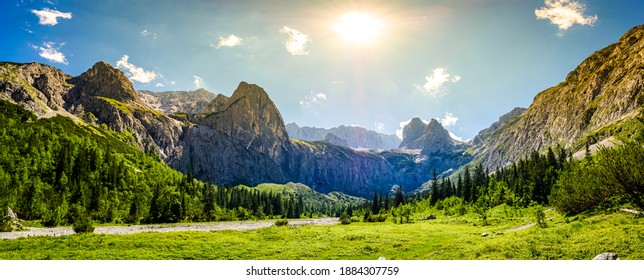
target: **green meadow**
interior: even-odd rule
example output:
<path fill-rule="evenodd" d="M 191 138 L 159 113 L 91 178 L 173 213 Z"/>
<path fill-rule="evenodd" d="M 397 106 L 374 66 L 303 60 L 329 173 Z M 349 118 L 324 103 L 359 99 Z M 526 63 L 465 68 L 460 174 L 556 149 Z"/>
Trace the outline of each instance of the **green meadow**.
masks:
<path fill-rule="evenodd" d="M 644 259 L 644 221 L 624 212 L 612 210 L 566 217 L 552 211 L 546 211 L 545 224 L 516 230 L 520 226 L 534 223 L 535 219 L 529 214 L 529 209 L 520 210 L 516 218 L 501 218 L 505 209 L 498 207 L 492 210 L 486 226 L 481 225 L 479 217 L 469 214 L 457 217 L 437 215 L 434 220 L 416 220 L 412 223 L 394 224 L 391 219 L 380 223 L 366 223 L 356 219 L 350 224 L 269 227 L 256 230 L 232 231 L 155 233 L 144 233 L 120 235 L 80 234 L 56 237 L 30 237 L 11 240 L 0 240 L 0 259 L 30 260 L 34 259 L 165 260 L 273 260 L 374 260 L 382 257 L 392 260 L 466 260 L 507 259 L 532 260 L 588 260 L 603 252 L 615 252 L 622 259 Z M 484 238 L 483 233 L 490 234 Z"/>

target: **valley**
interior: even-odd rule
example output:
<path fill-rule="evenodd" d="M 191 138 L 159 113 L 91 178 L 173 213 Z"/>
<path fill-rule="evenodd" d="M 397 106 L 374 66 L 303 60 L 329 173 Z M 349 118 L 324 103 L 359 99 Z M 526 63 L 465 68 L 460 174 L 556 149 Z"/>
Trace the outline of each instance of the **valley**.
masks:
<path fill-rule="evenodd" d="M 101 60 L 75 77 L 44 63 L 0 62 L 0 234 L 0 259 L 377 259 L 382 256 L 388 259 L 589 259 L 602 252 L 617 252 L 622 259 L 643 259 L 644 233 L 641 219 L 617 209 L 644 209 L 644 24 L 626 31 L 618 41 L 589 55 L 558 84 L 539 92 L 527 108 L 516 107 L 466 142 L 456 139 L 446 127 L 453 124 L 437 118 L 426 120 L 416 115 L 401 124 L 401 138 L 352 125 L 323 128 L 286 124 L 272 96 L 262 86 L 241 80 L 229 96 L 204 90 L 201 78 L 194 74 L 196 91 L 155 91 L 135 89 L 133 74 L 147 72 L 127 64 L 127 55 L 114 66 Z M 301 106 L 328 98 L 325 93 L 312 93 Z M 442 69 L 443 82 L 459 82 L 460 76 L 451 77 Z M 425 86 L 416 86 L 417 90 L 433 89 L 428 75 Z"/>

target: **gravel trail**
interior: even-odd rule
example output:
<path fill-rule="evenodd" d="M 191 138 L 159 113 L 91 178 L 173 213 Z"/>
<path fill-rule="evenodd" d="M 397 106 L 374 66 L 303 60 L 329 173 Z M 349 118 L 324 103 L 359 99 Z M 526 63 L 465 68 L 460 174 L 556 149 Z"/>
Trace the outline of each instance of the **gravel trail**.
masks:
<path fill-rule="evenodd" d="M 94 233 L 99 234 L 129 234 L 145 232 L 166 232 L 189 231 L 199 231 L 204 232 L 226 230 L 250 230 L 268 227 L 274 225 L 274 221 L 239 221 L 235 222 L 200 223 L 186 224 L 164 224 L 142 225 L 120 226 L 97 226 Z M 57 236 L 75 234 L 71 227 L 45 228 L 38 228 L 28 227 L 29 230 L 16 232 L 0 232 L 0 239 L 14 239 L 22 237 L 37 236 Z M 338 223 L 338 218 L 320 218 L 318 219 L 311 219 L 289 220 L 288 226 L 319 225 L 328 225 Z"/>

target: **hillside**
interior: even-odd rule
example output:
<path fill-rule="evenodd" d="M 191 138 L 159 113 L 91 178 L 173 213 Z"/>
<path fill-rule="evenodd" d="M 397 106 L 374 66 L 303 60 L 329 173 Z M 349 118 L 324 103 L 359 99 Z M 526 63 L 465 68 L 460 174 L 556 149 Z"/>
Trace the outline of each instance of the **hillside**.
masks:
<path fill-rule="evenodd" d="M 475 139 L 479 139 L 477 157 L 486 167 L 502 166 L 514 162 L 535 150 L 543 152 L 547 147 L 561 146 L 574 152 L 583 148 L 586 143 L 592 144 L 617 134 L 628 136 L 633 132 L 632 120 L 642 109 L 644 102 L 644 41 L 644 24 L 630 30 L 621 37 L 619 41 L 592 54 L 567 76 L 563 82 L 539 93 L 526 111 L 518 115 L 516 119 L 496 129 L 484 131 Z"/>

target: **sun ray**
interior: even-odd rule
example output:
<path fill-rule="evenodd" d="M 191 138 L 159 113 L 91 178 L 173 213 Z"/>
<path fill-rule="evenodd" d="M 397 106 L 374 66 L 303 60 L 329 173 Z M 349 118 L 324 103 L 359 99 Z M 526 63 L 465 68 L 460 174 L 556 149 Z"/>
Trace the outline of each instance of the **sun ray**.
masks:
<path fill-rule="evenodd" d="M 373 42 L 379 37 L 380 37 L 385 24 L 382 20 L 371 14 L 360 12 L 349 12 L 342 15 L 334 25 L 335 31 L 340 35 L 342 39 L 348 42 L 362 44 Z"/>

